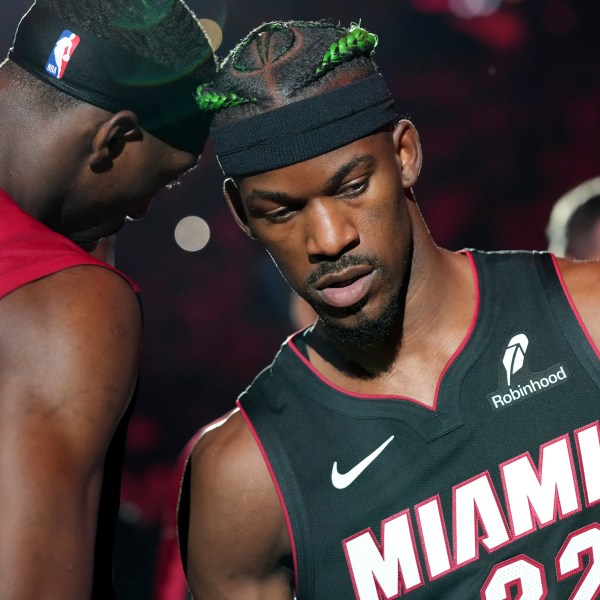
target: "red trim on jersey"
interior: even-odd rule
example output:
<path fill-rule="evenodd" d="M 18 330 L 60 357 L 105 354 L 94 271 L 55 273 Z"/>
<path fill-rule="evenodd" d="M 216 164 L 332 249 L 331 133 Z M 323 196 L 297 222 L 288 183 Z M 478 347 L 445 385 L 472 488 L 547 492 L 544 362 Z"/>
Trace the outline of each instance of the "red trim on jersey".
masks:
<path fill-rule="evenodd" d="M 285 519 L 291 546 L 294 566 L 294 575 L 295 581 L 294 590 L 297 594 L 298 586 L 298 565 L 296 551 L 296 547 L 291 522 L 285 501 L 273 468 L 268 457 L 265 449 L 251 421 L 241 405 L 239 398 L 236 403 L 244 420 L 249 428 L 255 440 L 262 455 L 276 489 Z"/>
<path fill-rule="evenodd" d="M 368 394 L 350 391 L 339 386 L 329 380 L 319 372 L 297 347 L 294 342 L 294 339 L 299 332 L 290 336 L 287 341 L 289 346 L 307 368 L 324 383 L 331 388 L 346 395 L 354 397 L 374 400 L 381 399 L 400 399 L 409 401 L 420 405 L 430 410 L 434 411 L 437 406 L 439 395 L 439 391 L 443 378 L 450 367 L 463 350 L 473 334 L 480 310 L 480 295 L 479 278 L 474 260 L 471 252 L 467 251 L 460 251 L 466 255 L 470 263 L 472 275 L 475 287 L 475 306 L 469 328 L 464 338 L 459 346 L 449 359 L 443 369 L 438 379 L 435 392 L 434 402 L 431 407 L 419 400 L 414 398 L 396 395 Z"/>
<path fill-rule="evenodd" d="M 480 292 L 479 275 L 478 275 L 474 259 L 471 252 L 464 250 L 466 251 L 462 251 L 467 257 L 470 263 L 475 292 L 475 305 L 469 328 L 463 340 L 446 364 L 438 380 L 436 388 L 434 404 L 432 409 L 435 409 L 437 405 L 441 383 L 447 371 L 451 365 L 462 352 L 472 335 L 476 325 L 480 309 Z"/>
<path fill-rule="evenodd" d="M 26 284 L 70 267 L 84 265 L 100 266 L 112 270 L 126 279 L 137 293 L 140 289 L 126 276 L 110 265 L 90 255 L 65 237 L 47 227 L 32 217 L 21 208 L 14 201 L 4 190 L 0 189 L 0 252 L 0 298 Z"/>
<path fill-rule="evenodd" d="M 568 290 L 558 264 L 556 256 L 552 254 L 551 256 L 555 269 L 557 275 L 561 284 L 563 291 L 576 318 L 584 334 L 590 345 L 598 357 L 600 359 L 600 352 L 590 335 L 578 311 Z"/>

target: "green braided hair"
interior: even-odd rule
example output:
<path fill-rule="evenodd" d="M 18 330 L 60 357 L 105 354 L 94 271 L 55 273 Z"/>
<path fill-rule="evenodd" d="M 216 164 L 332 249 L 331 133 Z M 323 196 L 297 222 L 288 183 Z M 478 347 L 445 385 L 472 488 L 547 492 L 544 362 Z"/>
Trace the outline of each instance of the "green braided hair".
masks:
<path fill-rule="evenodd" d="M 325 54 L 320 64 L 316 69 L 315 73 L 319 76 L 334 68 L 340 63 L 348 61 L 357 56 L 369 56 L 377 45 L 378 41 L 378 37 L 356 24 L 353 24 L 346 35 L 336 42 L 332 43 L 329 49 Z"/>
<path fill-rule="evenodd" d="M 378 43 L 378 37 L 365 29 L 359 24 L 353 23 L 347 28 L 325 21 L 299 21 L 274 21 L 260 25 L 239 42 L 221 63 L 212 84 L 199 87 L 195 97 L 201 111 L 214 112 L 213 125 L 218 126 L 267 111 L 315 94 L 332 85 L 337 78 L 353 81 L 377 72 L 377 67 L 373 59 L 373 51 Z"/>
<path fill-rule="evenodd" d="M 201 112 L 215 112 L 224 108 L 233 107 L 245 103 L 254 101 L 253 100 L 240 97 L 235 92 L 221 93 L 211 89 L 212 83 L 204 84 L 197 87 L 194 97 L 198 105 Z"/>

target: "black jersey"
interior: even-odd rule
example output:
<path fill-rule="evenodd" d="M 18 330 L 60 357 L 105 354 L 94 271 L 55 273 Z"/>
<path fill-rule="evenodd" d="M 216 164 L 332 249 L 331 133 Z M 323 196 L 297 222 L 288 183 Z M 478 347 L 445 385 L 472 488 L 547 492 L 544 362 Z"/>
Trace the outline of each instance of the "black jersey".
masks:
<path fill-rule="evenodd" d="M 573 307 L 551 254 L 518 252 L 490 253 L 470 252 L 479 291 L 476 314 L 467 337 L 440 376 L 434 408 L 401 396 L 368 396 L 345 391 L 323 379 L 307 360 L 302 335 L 293 336 L 283 345 L 274 362 L 258 376 L 237 402 L 265 455 L 288 520 L 294 554 L 298 600 L 375 600 L 396 598 L 466 600 L 597 598 L 600 593 L 600 429 L 598 421 L 600 360 Z"/>

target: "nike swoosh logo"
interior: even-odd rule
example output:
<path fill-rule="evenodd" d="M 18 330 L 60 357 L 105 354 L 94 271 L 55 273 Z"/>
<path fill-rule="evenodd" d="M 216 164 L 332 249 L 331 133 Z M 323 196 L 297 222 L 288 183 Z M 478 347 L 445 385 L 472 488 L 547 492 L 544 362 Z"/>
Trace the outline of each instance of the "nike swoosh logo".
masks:
<path fill-rule="evenodd" d="M 346 473 L 340 474 L 337 467 L 337 460 L 333 465 L 331 475 L 331 480 L 334 487 L 338 489 L 344 489 L 354 482 L 361 473 L 377 458 L 394 438 L 392 435 L 391 437 L 354 467 Z"/>

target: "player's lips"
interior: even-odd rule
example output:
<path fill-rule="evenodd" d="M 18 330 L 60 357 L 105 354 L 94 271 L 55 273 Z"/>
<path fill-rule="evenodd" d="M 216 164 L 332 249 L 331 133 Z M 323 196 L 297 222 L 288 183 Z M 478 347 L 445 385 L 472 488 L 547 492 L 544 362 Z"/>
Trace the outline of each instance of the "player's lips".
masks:
<path fill-rule="evenodd" d="M 375 272 L 371 266 L 365 265 L 350 267 L 339 273 L 326 275 L 319 280 L 316 285 L 317 290 L 323 301 L 332 306 L 339 308 L 344 308 L 349 307 L 357 303 L 367 294 L 374 276 Z"/>

